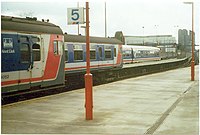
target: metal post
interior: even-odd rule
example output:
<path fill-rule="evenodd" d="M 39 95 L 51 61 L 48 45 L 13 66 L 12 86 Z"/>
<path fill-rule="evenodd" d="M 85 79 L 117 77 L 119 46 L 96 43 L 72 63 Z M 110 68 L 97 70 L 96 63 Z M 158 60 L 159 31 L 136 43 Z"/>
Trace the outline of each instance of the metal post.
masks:
<path fill-rule="evenodd" d="M 159 46 L 158 35 L 158 26 L 160 25 L 155 25 L 156 31 L 156 38 L 157 46 Z"/>
<path fill-rule="evenodd" d="M 194 59 L 194 5 L 192 1 L 192 55 L 191 68 L 191 81 L 194 81 L 195 71 L 195 67 L 194 69 L 195 64 Z"/>
<path fill-rule="evenodd" d="M 79 29 L 79 23 L 78 23 L 77 27 L 78 25 L 77 29 L 78 27 L 78 36 L 80 34 Z M 77 6 L 79 9 L 79 3 L 78 1 Z"/>
<path fill-rule="evenodd" d="M 107 36 L 107 24 L 106 11 L 106 1 L 105 3 L 105 39 Z"/>
<path fill-rule="evenodd" d="M 143 29 L 143 47 L 145 45 L 144 42 L 144 37 L 145 39 L 144 34 L 144 26 L 142 27 Z"/>
<path fill-rule="evenodd" d="M 89 4 L 90 3 L 86 2 L 86 66 L 85 83 L 85 100 L 86 116 L 86 120 L 92 120 L 93 118 L 93 98 L 92 89 L 93 83 L 92 74 L 90 72 L 90 50 L 89 43 L 90 45 L 89 29 Z"/>
<path fill-rule="evenodd" d="M 191 4 L 192 6 L 192 53 L 191 68 L 191 81 L 194 81 L 195 72 L 195 68 L 194 55 L 194 6 L 193 2 L 184 2 L 184 4 Z"/>

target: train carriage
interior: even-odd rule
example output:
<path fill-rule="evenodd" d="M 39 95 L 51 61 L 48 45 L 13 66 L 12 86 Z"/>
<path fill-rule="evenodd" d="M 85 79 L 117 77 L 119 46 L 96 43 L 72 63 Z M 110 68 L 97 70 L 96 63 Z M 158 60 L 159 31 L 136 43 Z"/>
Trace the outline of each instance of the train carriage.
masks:
<path fill-rule="evenodd" d="M 137 62 L 148 61 L 157 60 L 161 60 L 160 53 L 160 49 L 156 47 L 142 46 L 125 45 L 123 45 L 123 63 L 132 63 Z"/>
<path fill-rule="evenodd" d="M 91 70 L 96 70 L 110 68 L 118 67 L 122 67 L 122 42 L 114 38 L 93 37 L 90 37 L 90 61 Z M 64 34 L 65 40 L 65 70 L 67 73 L 74 72 L 82 72 L 86 70 L 86 46 L 85 41 L 86 43 L 86 38 L 85 36 Z"/>
<path fill-rule="evenodd" d="M 1 83 L 2 93 L 11 92 L 28 89 L 33 89 L 37 87 L 48 87 L 53 86 L 64 85 L 64 59 L 63 42 L 64 40 L 63 33 L 59 26 L 50 23 L 39 21 L 35 18 L 21 18 L 5 16 L 1 16 L 1 62 Z"/>

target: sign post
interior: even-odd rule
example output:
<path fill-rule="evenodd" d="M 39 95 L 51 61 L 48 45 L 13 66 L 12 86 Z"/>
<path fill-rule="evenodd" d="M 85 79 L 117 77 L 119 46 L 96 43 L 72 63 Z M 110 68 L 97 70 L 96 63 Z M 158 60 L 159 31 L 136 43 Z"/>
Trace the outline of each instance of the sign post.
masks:
<path fill-rule="evenodd" d="M 90 72 L 90 45 L 89 28 L 89 2 L 86 2 L 86 73 L 84 77 L 85 77 L 85 100 L 86 116 L 86 120 L 92 120 L 93 118 L 93 92 L 92 94 L 93 79 L 92 74 Z M 68 8 L 68 23 L 69 25 L 74 24 L 84 24 L 84 8 Z"/>
<path fill-rule="evenodd" d="M 90 46 L 89 28 L 89 4 L 90 3 L 86 2 L 86 60 L 87 66 L 86 66 L 85 83 L 85 99 L 86 115 L 86 120 L 92 120 L 93 118 L 93 96 L 92 91 L 93 81 L 92 74 L 90 72 L 90 49 L 89 44 Z"/>

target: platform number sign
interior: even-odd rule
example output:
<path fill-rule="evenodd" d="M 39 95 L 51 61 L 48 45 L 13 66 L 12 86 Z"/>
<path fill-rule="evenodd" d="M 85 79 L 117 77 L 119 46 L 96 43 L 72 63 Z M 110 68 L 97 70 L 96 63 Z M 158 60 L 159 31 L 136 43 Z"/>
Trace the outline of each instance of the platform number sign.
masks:
<path fill-rule="evenodd" d="M 67 11 L 67 19 L 68 25 L 75 24 L 84 24 L 84 8 L 82 7 L 80 8 L 68 8 Z"/>

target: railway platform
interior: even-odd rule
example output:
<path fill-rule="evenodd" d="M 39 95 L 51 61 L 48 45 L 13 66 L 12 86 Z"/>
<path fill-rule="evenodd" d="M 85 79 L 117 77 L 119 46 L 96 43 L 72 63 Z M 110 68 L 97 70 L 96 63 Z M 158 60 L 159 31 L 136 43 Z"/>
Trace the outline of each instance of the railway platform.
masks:
<path fill-rule="evenodd" d="M 80 89 L 55 95 L 34 99 L 17 103 L 2 106 L 1 125 L 1 133 L 4 134 L 193 134 L 199 134 L 199 66 L 195 66 L 195 81 L 190 81 L 190 67 L 186 68 L 181 68 L 134 78 L 127 79 L 93 87 L 93 108 L 94 116 L 93 120 L 85 121 L 85 110 L 84 106 L 85 102 L 84 95 L 85 97 L 85 89 Z"/>

